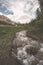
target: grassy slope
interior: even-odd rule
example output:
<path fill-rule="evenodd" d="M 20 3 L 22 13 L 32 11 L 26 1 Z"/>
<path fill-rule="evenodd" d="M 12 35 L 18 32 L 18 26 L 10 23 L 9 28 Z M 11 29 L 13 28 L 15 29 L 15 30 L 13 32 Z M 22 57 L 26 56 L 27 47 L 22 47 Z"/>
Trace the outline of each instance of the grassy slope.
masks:
<path fill-rule="evenodd" d="M 24 29 L 26 29 L 24 27 L 26 26 L 22 25 L 18 25 L 20 26 L 12 25 L 0 25 L 0 65 L 8 65 L 6 64 L 10 65 L 12 64 L 11 59 L 10 57 L 9 59 L 11 52 L 11 50 L 10 52 L 12 45 L 12 41 L 15 36 L 15 33 Z M 14 61 L 14 60 L 13 59 L 13 61 Z M 9 64 L 9 63 L 10 63 L 11 64 Z"/>

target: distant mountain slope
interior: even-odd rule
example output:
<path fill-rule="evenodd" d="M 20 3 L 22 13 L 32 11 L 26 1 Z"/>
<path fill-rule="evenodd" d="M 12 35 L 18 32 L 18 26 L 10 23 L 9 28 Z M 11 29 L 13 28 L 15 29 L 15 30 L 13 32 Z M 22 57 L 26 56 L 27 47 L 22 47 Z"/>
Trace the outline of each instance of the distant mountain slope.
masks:
<path fill-rule="evenodd" d="M 3 15 L 0 15 L 0 24 L 14 24 L 16 23 L 10 20 L 10 19 Z"/>

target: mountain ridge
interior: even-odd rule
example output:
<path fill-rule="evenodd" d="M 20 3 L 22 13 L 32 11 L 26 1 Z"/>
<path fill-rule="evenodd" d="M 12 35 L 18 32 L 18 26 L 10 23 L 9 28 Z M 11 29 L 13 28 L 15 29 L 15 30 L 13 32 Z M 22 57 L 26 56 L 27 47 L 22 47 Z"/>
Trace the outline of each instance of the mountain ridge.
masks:
<path fill-rule="evenodd" d="M 0 15 L 0 24 L 10 24 L 14 25 L 15 23 L 16 22 L 12 21 L 7 17 L 3 15 Z"/>

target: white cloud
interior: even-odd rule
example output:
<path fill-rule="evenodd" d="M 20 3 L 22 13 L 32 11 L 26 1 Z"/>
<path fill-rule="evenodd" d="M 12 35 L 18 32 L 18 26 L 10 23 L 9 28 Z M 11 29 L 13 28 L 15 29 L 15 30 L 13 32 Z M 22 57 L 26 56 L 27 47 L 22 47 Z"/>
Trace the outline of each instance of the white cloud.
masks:
<path fill-rule="evenodd" d="M 17 22 L 20 21 L 21 23 L 26 23 L 28 21 L 29 23 L 31 19 L 35 19 L 36 17 L 36 11 L 39 7 L 40 9 L 39 1 L 37 0 L 1 0 L 0 2 L 1 2 L 6 6 L 8 10 L 12 11 L 14 14 L 12 15 L 5 15 L 7 16 L 11 19 Z M 23 19 L 19 20 L 22 16 L 28 16 L 30 18 L 27 19 L 25 19 L 21 20 Z M 26 22 L 24 22 L 24 21 L 25 21 Z"/>

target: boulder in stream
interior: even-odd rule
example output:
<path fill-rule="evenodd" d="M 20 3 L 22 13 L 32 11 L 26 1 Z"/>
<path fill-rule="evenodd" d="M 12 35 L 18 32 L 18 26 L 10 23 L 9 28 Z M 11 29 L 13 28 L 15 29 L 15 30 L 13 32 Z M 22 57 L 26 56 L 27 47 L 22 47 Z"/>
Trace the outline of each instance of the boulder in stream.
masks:
<path fill-rule="evenodd" d="M 26 46 L 26 51 L 28 54 L 32 54 L 33 55 L 37 54 L 37 53 L 40 48 L 40 46 L 36 44 L 31 44 Z"/>

